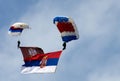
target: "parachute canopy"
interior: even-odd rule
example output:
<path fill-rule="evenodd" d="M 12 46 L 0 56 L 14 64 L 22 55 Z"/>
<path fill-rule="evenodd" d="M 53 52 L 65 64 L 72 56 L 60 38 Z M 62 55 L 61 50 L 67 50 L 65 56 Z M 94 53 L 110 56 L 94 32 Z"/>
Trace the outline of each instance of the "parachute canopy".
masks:
<path fill-rule="evenodd" d="M 58 29 L 61 34 L 62 40 L 65 42 L 67 42 L 78 39 L 79 37 L 78 31 L 76 26 L 74 22 L 71 18 L 65 17 L 55 17 L 53 21 L 54 25 L 55 23 Z"/>
<path fill-rule="evenodd" d="M 8 33 L 9 34 L 13 36 L 17 36 L 21 34 L 23 30 L 24 29 L 29 28 L 29 25 L 25 23 L 16 22 L 18 23 L 14 23 L 14 24 L 10 26 Z"/>

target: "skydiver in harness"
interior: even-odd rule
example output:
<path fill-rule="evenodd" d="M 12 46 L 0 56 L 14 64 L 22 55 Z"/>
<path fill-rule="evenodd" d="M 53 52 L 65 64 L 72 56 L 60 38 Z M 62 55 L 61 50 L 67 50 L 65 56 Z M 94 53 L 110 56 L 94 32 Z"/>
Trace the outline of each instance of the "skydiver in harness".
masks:
<path fill-rule="evenodd" d="M 19 41 L 18 39 L 17 44 L 18 42 L 17 47 L 20 48 L 20 40 Z"/>
<path fill-rule="evenodd" d="M 67 49 L 66 48 L 66 42 L 64 42 L 63 45 L 63 50 Z"/>

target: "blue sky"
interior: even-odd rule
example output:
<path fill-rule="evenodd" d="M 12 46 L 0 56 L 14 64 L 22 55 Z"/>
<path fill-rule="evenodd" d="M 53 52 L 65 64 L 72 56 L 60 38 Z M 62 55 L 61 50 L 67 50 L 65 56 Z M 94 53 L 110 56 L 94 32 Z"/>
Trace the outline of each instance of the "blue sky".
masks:
<path fill-rule="evenodd" d="M 0 80 L 3 81 L 62 81 L 99 81 L 120 81 L 120 61 L 119 56 L 120 58 L 120 52 L 119 48 L 120 44 L 120 27 L 119 29 L 120 21 L 120 4 L 119 6 L 120 1 L 118 0 L 62 0 L 10 0 L 0 0 L 0 38 L 1 36 L 0 43 L 0 71 L 1 69 L 0 76 Z M 58 31 L 56 27 L 53 23 L 53 18 L 57 16 L 65 16 L 72 17 L 74 20 L 77 26 L 80 35 L 80 39 L 75 41 L 72 41 L 67 44 L 67 48 L 63 53 L 59 61 L 59 64 L 56 73 L 50 74 L 31 74 L 25 75 L 20 73 L 20 69 L 22 64 L 23 64 L 22 55 L 19 49 L 16 48 L 18 38 L 19 39 L 21 40 L 21 45 L 26 46 L 37 46 L 43 48 L 44 52 L 49 52 L 59 50 L 62 48 L 62 41 L 60 37 L 60 33 Z M 16 22 L 24 22 L 29 24 L 31 28 L 30 30 L 25 30 L 20 37 L 12 37 L 7 34 L 9 28 L 11 24 L 15 23 Z"/>

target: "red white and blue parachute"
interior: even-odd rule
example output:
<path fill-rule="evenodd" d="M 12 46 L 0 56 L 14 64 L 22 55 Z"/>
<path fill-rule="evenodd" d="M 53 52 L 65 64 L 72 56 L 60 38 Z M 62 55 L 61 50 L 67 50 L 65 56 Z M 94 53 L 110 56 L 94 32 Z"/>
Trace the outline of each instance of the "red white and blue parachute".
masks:
<path fill-rule="evenodd" d="M 21 34 L 24 29 L 29 28 L 29 25 L 25 23 L 17 22 L 18 23 L 14 23 L 14 24 L 10 26 L 8 33 L 9 34 L 13 36 L 17 36 Z"/>
<path fill-rule="evenodd" d="M 65 17 L 55 17 L 53 21 L 54 25 L 55 23 L 58 29 L 61 34 L 62 39 L 64 42 L 68 42 L 73 40 L 77 40 L 79 38 L 79 34 L 76 26 L 74 22 L 71 18 Z"/>

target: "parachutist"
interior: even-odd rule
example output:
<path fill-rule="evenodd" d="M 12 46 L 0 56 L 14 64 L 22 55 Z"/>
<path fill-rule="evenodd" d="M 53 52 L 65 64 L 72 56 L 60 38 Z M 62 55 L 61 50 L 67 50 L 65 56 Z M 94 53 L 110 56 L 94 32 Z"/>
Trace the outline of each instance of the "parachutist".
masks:
<path fill-rule="evenodd" d="M 66 48 L 66 42 L 64 42 L 63 45 L 63 50 L 67 49 Z"/>
<path fill-rule="evenodd" d="M 20 48 L 20 41 L 18 39 L 17 43 L 18 43 L 17 47 Z"/>

